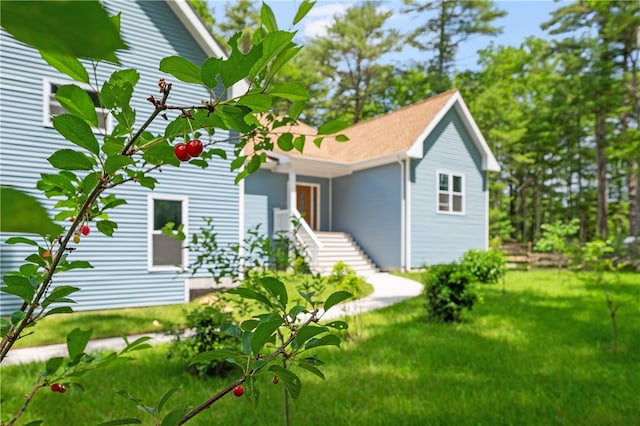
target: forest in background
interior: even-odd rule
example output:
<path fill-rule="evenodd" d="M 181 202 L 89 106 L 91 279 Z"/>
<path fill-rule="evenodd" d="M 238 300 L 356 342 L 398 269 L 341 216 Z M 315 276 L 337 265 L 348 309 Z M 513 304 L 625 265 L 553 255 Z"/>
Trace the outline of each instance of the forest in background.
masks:
<path fill-rule="evenodd" d="M 353 123 L 372 118 L 454 88 L 459 90 L 502 168 L 501 173 L 490 173 L 490 237 L 502 241 L 536 242 L 541 235 L 543 224 L 578 221 L 580 242 L 598 238 L 622 241 L 626 236 L 640 236 L 639 176 L 640 138 L 639 56 L 640 52 L 640 2 L 583 0 L 559 4 L 542 26 L 549 36 L 545 38 L 527 37 L 518 47 L 489 44 L 479 52 L 478 68 L 474 70 L 455 69 L 457 49 L 471 37 L 499 35 L 502 29 L 493 23 L 507 14 L 493 2 L 480 0 L 445 0 L 430 2 L 404 1 L 402 12 L 413 15 L 421 25 L 412 33 L 392 26 L 392 12 L 373 1 L 353 2 L 343 15 L 337 16 L 325 35 L 301 42 L 306 45 L 278 79 L 303 82 L 312 96 L 300 118 L 313 126 L 335 118 Z M 239 40 L 240 47 L 254 36 L 249 29 L 260 22 L 259 3 L 248 0 L 214 4 L 225 9 L 225 20 L 217 22 L 210 4 L 203 0 L 189 0 L 220 42 L 238 32 L 244 33 Z M 405 63 L 393 64 L 383 61 L 384 54 L 401 50 L 406 45 L 419 49 L 423 56 Z"/>

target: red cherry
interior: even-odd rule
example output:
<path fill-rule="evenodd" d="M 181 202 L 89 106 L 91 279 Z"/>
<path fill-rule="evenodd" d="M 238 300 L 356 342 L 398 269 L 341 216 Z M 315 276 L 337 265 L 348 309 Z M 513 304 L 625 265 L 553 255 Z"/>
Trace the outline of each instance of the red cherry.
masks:
<path fill-rule="evenodd" d="M 81 227 L 81 231 L 82 235 L 86 236 L 90 234 L 91 230 L 89 226 L 88 225 L 84 225 Z"/>
<path fill-rule="evenodd" d="M 58 392 L 63 393 L 67 390 L 63 386 L 57 383 L 55 383 L 51 385 L 51 390 L 55 392 Z"/>
<path fill-rule="evenodd" d="M 192 158 L 191 157 L 187 150 L 187 145 L 183 143 L 180 143 L 175 146 L 174 151 L 175 154 L 177 158 L 181 161 L 188 161 Z"/>
<path fill-rule="evenodd" d="M 233 394 L 237 397 L 241 397 L 244 393 L 244 387 L 241 385 L 237 385 L 233 390 Z"/>
<path fill-rule="evenodd" d="M 188 154 L 192 157 L 199 157 L 203 150 L 203 145 L 201 141 L 197 139 L 193 139 L 195 140 L 190 140 L 187 144 L 186 149 Z"/>
<path fill-rule="evenodd" d="M 59 385 L 59 392 L 61 393 L 65 393 L 66 391 L 66 390 L 65 386 L 61 385 Z"/>
<path fill-rule="evenodd" d="M 42 257 L 43 259 L 47 259 L 47 258 L 51 257 L 51 252 L 48 250 L 47 250 L 43 252 Z"/>

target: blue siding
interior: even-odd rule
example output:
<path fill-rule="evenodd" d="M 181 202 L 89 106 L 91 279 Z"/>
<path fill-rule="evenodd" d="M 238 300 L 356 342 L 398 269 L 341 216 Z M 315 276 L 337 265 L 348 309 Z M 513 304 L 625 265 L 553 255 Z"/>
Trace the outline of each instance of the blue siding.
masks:
<path fill-rule="evenodd" d="M 287 209 L 288 183 L 288 174 L 275 173 L 262 169 L 251 175 L 245 178 L 245 194 L 250 196 L 255 195 L 266 196 L 268 200 L 267 207 L 267 223 L 260 228 L 263 230 L 268 230 L 268 236 L 273 234 L 273 208 Z M 297 184 L 320 184 L 320 231 L 328 231 L 330 228 L 330 184 L 328 179 L 298 175 L 296 179 Z M 249 210 L 252 208 L 246 200 L 245 221 L 250 222 L 255 214 Z"/>
<path fill-rule="evenodd" d="M 75 309 L 80 310 L 180 303 L 185 300 L 185 279 L 174 271 L 150 273 L 147 269 L 147 196 L 150 191 L 133 184 L 116 188 L 117 194 L 129 203 L 110 212 L 110 219 L 120 223 L 112 239 L 104 236 L 93 227 L 92 235 L 84 238 L 71 258 L 89 260 L 96 269 L 72 271 L 58 275 L 55 283 L 78 286 L 82 289 L 73 298 L 78 302 Z M 54 129 L 43 126 L 43 78 L 70 80 L 47 65 L 36 51 L 17 42 L 3 31 L 0 35 L 1 46 L 0 129 L 2 136 L 0 147 L 0 171 L 3 184 L 15 186 L 36 195 L 35 186 L 41 172 L 54 172 L 46 159 L 56 149 L 75 146 L 61 138 Z M 158 71 L 159 61 L 166 56 L 181 55 L 200 65 L 206 59 L 205 55 L 165 2 L 104 1 L 110 12 L 122 11 L 122 35 L 130 50 L 118 53 L 123 68 L 137 68 L 141 75 L 133 96 L 139 126 L 153 109 L 145 99 L 150 95 L 158 96 L 157 83 L 159 78 L 165 78 L 173 83 L 170 103 L 191 105 L 209 97 L 205 89 L 182 83 Z M 229 161 L 215 160 L 208 169 L 203 170 L 194 166 L 168 167 L 154 174 L 160 180 L 154 193 L 187 196 L 189 217 L 188 230 L 195 233 L 204 224 L 203 217 L 213 217 L 220 240 L 234 242 L 239 240 L 239 188 L 233 184 L 233 176 L 229 171 Z M 30 251 L 22 246 L 1 245 L 0 272 L 16 269 Z M 1 294 L 0 311 L 5 314 L 18 305 L 16 298 Z M 100 64 L 97 73 L 98 81 L 104 81 L 116 67 L 110 64 Z M 148 129 L 153 132 L 162 132 L 166 123 L 159 119 Z M 56 200 L 43 200 L 43 204 L 51 208 Z M 232 158 L 233 147 L 227 145 L 223 147 Z M 216 137 L 225 139 L 226 133 L 220 132 Z"/>
<path fill-rule="evenodd" d="M 411 267 L 417 267 L 458 260 L 467 249 L 486 249 L 486 176 L 481 167 L 481 156 L 474 144 L 456 112 L 453 108 L 443 119 L 424 142 L 424 159 L 412 161 L 411 178 Z M 437 213 L 437 171 L 464 174 L 465 211 L 463 215 Z"/>
<path fill-rule="evenodd" d="M 261 233 L 266 233 L 266 226 L 268 222 L 269 213 L 268 204 L 268 197 L 265 195 L 251 195 L 245 194 L 244 198 L 245 206 L 245 220 L 244 224 L 245 228 L 245 233 L 259 225 L 259 229 Z"/>
<path fill-rule="evenodd" d="M 263 196 L 267 197 L 267 223 L 260 228 L 270 236 L 274 233 L 273 226 L 273 212 L 274 208 L 287 209 L 287 184 L 288 176 L 284 174 L 273 173 L 266 170 L 262 169 L 245 178 L 245 195 L 252 195 Z M 250 215 L 252 214 L 249 210 L 252 206 L 247 203 L 245 206 L 245 221 L 250 220 Z"/>
<path fill-rule="evenodd" d="M 387 165 L 354 173 L 355 174 L 333 179 L 333 231 L 349 232 L 356 241 L 371 258 L 378 267 L 385 270 L 398 269 L 401 265 L 401 196 L 402 192 L 401 167 L 398 163 Z"/>

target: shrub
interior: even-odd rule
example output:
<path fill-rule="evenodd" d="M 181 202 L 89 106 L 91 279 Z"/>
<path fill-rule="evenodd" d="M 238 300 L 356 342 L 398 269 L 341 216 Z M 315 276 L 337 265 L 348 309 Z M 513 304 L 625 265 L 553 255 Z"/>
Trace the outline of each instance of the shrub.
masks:
<path fill-rule="evenodd" d="M 482 283 L 495 283 L 506 274 L 506 260 L 501 250 L 469 250 L 463 254 L 461 261 L 461 266 L 476 280 Z"/>
<path fill-rule="evenodd" d="M 208 299 L 209 303 L 186 313 L 187 326 L 188 330 L 192 330 L 194 334 L 183 339 L 179 337 L 180 333 L 168 352 L 168 357 L 179 357 L 188 362 L 196 355 L 203 352 L 215 350 L 236 350 L 241 349 L 241 340 L 234 336 L 222 332 L 225 326 L 234 322 L 233 316 L 228 306 L 224 306 L 220 299 L 211 294 Z M 190 373 L 201 376 L 216 376 L 223 377 L 230 373 L 238 367 L 224 360 L 212 360 L 207 362 L 192 364 L 186 368 Z"/>
<path fill-rule="evenodd" d="M 462 311 L 466 308 L 470 310 L 477 299 L 477 296 L 471 286 L 472 277 L 469 274 L 462 266 L 456 263 L 431 266 L 424 275 L 423 282 L 425 284 L 426 306 L 429 321 L 442 322 L 459 322 Z"/>
<path fill-rule="evenodd" d="M 336 290 L 345 290 L 351 293 L 355 299 L 362 297 L 366 290 L 366 281 L 357 275 L 355 271 L 342 261 L 338 261 L 334 266 L 331 273 L 327 278 L 328 284 L 335 286 Z"/>

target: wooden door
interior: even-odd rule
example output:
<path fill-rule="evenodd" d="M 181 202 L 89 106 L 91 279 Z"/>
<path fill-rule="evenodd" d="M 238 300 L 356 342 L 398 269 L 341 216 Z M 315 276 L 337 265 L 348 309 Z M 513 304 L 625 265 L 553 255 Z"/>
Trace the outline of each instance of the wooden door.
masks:
<path fill-rule="evenodd" d="M 313 230 L 317 230 L 317 215 L 318 201 L 317 197 L 318 191 L 316 187 L 308 185 L 296 185 L 297 199 L 297 209 L 303 218 Z"/>

